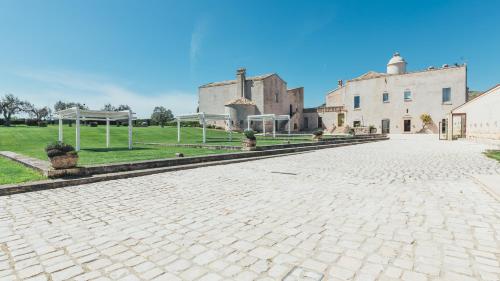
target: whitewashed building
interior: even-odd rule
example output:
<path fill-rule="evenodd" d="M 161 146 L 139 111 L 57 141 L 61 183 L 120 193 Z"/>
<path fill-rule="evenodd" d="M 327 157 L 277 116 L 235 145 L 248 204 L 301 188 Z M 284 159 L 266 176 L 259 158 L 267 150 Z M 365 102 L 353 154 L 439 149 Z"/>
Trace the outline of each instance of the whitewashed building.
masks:
<path fill-rule="evenodd" d="M 457 138 L 462 137 L 472 140 L 497 144 L 500 144 L 500 83 L 495 86 L 478 97 L 468 102 L 453 109 L 451 113 L 453 126 L 450 126 L 449 137 Z"/>
<path fill-rule="evenodd" d="M 466 65 L 444 65 L 440 67 L 432 67 L 419 71 L 407 72 L 407 62 L 399 53 L 395 53 L 388 63 L 385 73 L 370 71 L 356 78 L 344 82 L 340 80 L 337 88 L 327 93 L 326 100 L 326 105 L 318 108 L 304 110 L 304 128 L 311 128 L 322 127 L 332 131 L 341 131 L 347 126 L 353 127 L 362 126 L 374 126 L 378 132 L 389 133 L 416 133 L 422 130 L 423 126 L 420 116 L 424 114 L 429 114 L 434 122 L 427 129 L 437 134 L 440 122 L 446 123 L 448 115 L 453 108 L 466 102 L 467 92 L 467 70 Z"/>

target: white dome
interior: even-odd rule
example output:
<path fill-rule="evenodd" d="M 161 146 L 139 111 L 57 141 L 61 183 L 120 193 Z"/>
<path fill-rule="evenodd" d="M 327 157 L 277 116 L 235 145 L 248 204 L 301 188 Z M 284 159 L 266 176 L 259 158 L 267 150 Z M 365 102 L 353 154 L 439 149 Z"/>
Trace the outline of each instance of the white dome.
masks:
<path fill-rule="evenodd" d="M 389 60 L 388 65 L 393 64 L 402 63 L 406 63 L 406 62 L 403 57 L 402 58 L 398 52 L 397 52 L 395 53 L 394 53 L 393 57 Z"/>
<path fill-rule="evenodd" d="M 398 52 L 396 52 L 389 61 L 387 65 L 387 73 L 390 74 L 401 74 L 406 73 L 406 64 L 407 64 L 403 57 L 402 58 Z"/>

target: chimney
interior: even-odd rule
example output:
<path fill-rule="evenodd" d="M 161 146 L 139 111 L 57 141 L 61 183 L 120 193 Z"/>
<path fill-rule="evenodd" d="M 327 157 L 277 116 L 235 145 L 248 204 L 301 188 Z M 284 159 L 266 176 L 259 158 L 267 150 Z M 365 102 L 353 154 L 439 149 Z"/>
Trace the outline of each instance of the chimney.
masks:
<path fill-rule="evenodd" d="M 343 80 L 338 80 L 338 86 L 340 89 L 343 85 Z"/>
<path fill-rule="evenodd" d="M 244 68 L 241 68 L 237 69 L 236 77 L 237 83 L 237 93 L 238 97 L 242 98 L 246 98 L 245 88 L 246 74 L 246 69 Z"/>

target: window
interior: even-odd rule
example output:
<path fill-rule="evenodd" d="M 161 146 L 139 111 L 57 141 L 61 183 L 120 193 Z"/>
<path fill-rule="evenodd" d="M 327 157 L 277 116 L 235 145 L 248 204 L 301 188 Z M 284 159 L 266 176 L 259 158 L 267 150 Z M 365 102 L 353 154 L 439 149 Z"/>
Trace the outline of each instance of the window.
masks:
<path fill-rule="evenodd" d="M 361 121 L 353 121 L 353 127 L 360 127 L 361 125 Z"/>
<path fill-rule="evenodd" d="M 404 101 L 411 101 L 412 99 L 412 94 L 410 90 L 405 90 L 404 93 Z"/>
<path fill-rule="evenodd" d="M 384 103 L 388 103 L 389 101 L 389 93 L 385 92 L 383 94 L 383 101 Z"/>
<path fill-rule="evenodd" d="M 448 103 L 448 104 L 451 103 L 451 88 L 443 88 L 442 91 L 442 102 L 443 104 Z"/>
<path fill-rule="evenodd" d="M 279 101 L 279 93 L 277 92 L 275 92 L 275 102 L 278 103 Z"/>
<path fill-rule="evenodd" d="M 316 127 L 320 128 L 323 128 L 323 124 L 322 117 L 318 117 L 317 122 L 318 122 L 318 126 Z"/>
<path fill-rule="evenodd" d="M 359 109 L 360 107 L 360 96 L 354 96 L 354 109 Z"/>

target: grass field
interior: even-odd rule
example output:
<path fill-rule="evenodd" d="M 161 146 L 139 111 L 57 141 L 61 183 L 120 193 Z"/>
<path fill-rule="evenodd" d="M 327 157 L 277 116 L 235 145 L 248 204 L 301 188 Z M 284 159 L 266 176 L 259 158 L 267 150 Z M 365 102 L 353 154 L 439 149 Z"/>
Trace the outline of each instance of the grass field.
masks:
<path fill-rule="evenodd" d="M 500 162 L 500 150 L 489 150 L 485 152 L 486 156 L 487 156 Z"/>
<path fill-rule="evenodd" d="M 44 178 L 41 174 L 20 164 L 6 158 L 0 156 L 0 185 L 5 184 L 9 184 L 20 183 L 29 181 L 40 180 Z"/>
<path fill-rule="evenodd" d="M 177 127 L 133 127 L 133 134 L 134 150 L 128 150 L 128 127 L 110 127 L 111 146 L 108 150 L 105 146 L 105 126 L 93 127 L 81 126 L 81 147 L 79 165 L 86 165 L 168 158 L 174 157 L 176 152 L 182 153 L 186 156 L 226 153 L 231 151 L 202 148 L 174 147 L 153 145 L 138 144 L 135 142 L 148 143 L 154 143 L 173 144 L 177 143 Z M 56 141 L 58 137 L 58 126 L 51 126 L 43 128 L 35 127 L 18 126 L 14 127 L 0 127 L 0 150 L 12 151 L 37 158 L 47 160 L 44 148 L 48 143 Z M 207 129 L 207 144 L 241 146 L 242 133 L 233 133 L 233 140 L 229 142 L 227 133 L 221 130 Z M 202 128 L 183 127 L 181 130 L 182 144 L 202 144 Z M 75 127 L 64 125 L 64 142 L 75 145 Z M 282 144 L 285 140 L 277 140 L 259 137 L 257 145 L 276 144 Z M 297 138 L 292 138 L 290 142 L 307 142 L 308 136 Z"/>

